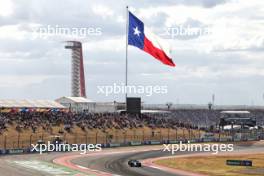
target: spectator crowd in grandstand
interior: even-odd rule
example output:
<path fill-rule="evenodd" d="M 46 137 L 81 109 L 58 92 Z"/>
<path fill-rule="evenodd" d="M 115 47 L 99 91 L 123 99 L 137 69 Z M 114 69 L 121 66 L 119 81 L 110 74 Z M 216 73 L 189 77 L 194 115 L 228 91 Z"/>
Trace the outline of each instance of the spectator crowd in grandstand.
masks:
<path fill-rule="evenodd" d="M 0 113 L 0 134 L 6 130 L 8 126 L 13 124 L 16 125 L 16 130 L 20 131 L 24 129 L 32 129 L 33 132 L 35 132 L 37 128 L 42 128 L 47 131 L 52 130 L 52 127 L 55 126 L 64 125 L 64 129 L 69 132 L 74 125 L 78 126 L 84 130 L 87 129 L 99 129 L 104 130 L 110 128 L 122 129 L 133 128 L 137 128 L 145 126 L 152 128 L 176 128 L 183 127 L 187 128 L 196 129 L 200 127 L 206 127 L 215 126 L 219 121 L 220 111 L 214 110 L 201 110 L 178 110 L 172 111 L 168 113 L 156 113 L 142 114 L 141 117 L 134 115 L 130 115 L 114 113 L 91 113 L 85 112 L 81 113 L 63 112 L 26 112 L 4 113 Z M 256 110 L 251 112 L 257 119 L 259 125 L 263 125 L 264 119 L 264 111 Z"/>

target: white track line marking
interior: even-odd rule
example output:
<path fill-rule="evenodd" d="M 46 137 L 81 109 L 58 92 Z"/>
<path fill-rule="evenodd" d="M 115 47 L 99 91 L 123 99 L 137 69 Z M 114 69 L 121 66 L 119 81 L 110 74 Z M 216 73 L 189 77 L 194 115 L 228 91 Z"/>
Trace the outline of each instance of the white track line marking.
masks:
<path fill-rule="evenodd" d="M 82 169 L 89 169 L 85 167 L 80 165 L 75 165 L 78 167 Z"/>

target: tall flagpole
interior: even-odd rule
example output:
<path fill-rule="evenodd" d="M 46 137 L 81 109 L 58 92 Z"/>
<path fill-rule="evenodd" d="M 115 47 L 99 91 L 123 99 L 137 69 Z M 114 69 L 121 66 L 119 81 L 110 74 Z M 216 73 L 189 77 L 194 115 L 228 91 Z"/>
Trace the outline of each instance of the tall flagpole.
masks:
<path fill-rule="evenodd" d="M 126 6 L 126 63 L 125 68 L 126 66 L 125 73 L 125 90 L 127 90 L 127 87 L 126 89 L 128 82 L 128 29 L 129 25 L 128 27 L 129 24 L 128 20 L 129 16 L 128 6 Z M 126 91 L 125 98 L 126 99 L 127 99 L 127 93 Z M 124 101 L 126 102 L 126 100 Z"/>

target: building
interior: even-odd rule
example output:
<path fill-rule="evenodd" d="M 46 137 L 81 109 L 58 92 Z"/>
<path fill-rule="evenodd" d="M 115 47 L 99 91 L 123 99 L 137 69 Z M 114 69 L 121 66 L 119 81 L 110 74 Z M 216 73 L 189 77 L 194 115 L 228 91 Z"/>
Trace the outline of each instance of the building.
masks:
<path fill-rule="evenodd" d="M 95 102 L 92 101 L 87 99 L 88 98 L 80 97 L 62 97 L 55 100 L 55 101 L 59 103 L 65 107 L 69 108 L 71 111 L 76 112 L 91 111 L 93 108 L 94 110 Z"/>
<path fill-rule="evenodd" d="M 55 101 L 59 103 L 65 107 L 69 108 L 71 111 L 76 112 L 85 112 L 83 111 L 96 113 L 111 112 L 116 112 L 116 104 L 111 102 L 107 103 L 95 102 L 86 98 L 82 97 L 62 97 L 55 100 Z"/>

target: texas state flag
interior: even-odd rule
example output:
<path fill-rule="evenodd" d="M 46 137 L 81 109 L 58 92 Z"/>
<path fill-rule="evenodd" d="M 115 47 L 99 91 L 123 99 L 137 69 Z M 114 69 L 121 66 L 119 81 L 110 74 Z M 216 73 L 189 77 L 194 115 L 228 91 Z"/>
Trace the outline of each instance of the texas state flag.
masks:
<path fill-rule="evenodd" d="M 159 60 L 163 63 L 170 66 L 175 66 L 170 55 L 170 50 L 169 46 L 165 43 L 157 36 L 151 32 L 151 31 L 144 27 L 144 23 L 135 16 L 130 12 L 129 13 L 129 17 L 128 36 L 128 44 L 139 48 L 153 56 L 155 58 Z"/>

